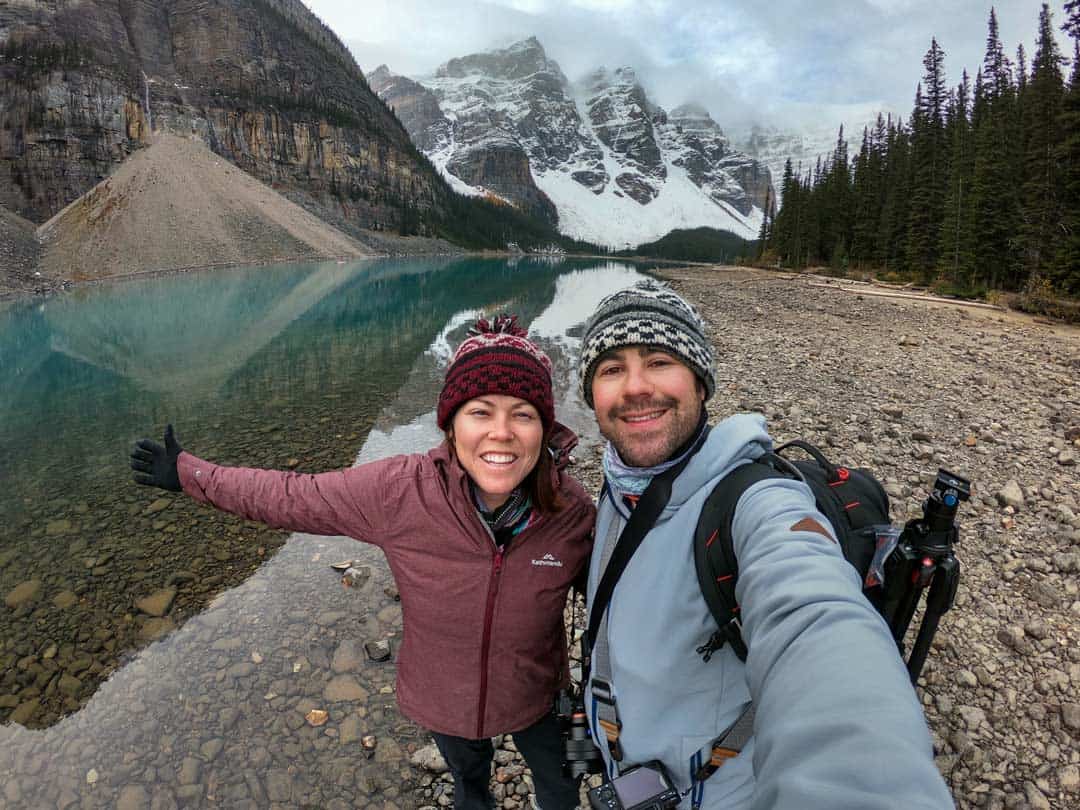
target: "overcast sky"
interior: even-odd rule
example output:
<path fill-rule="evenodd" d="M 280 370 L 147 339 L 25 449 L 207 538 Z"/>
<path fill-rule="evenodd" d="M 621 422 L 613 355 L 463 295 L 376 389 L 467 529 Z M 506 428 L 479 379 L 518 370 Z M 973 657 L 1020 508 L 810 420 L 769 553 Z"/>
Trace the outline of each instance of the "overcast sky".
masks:
<path fill-rule="evenodd" d="M 949 83 L 956 84 L 965 66 L 973 78 L 984 54 L 990 1 L 981 0 L 561 0 L 303 0 L 347 43 L 365 72 L 385 62 L 393 72 L 414 76 L 429 74 L 449 58 L 500 47 L 535 34 L 571 81 L 594 67 L 632 65 L 654 101 L 669 109 L 687 101 L 700 101 L 723 127 L 736 128 L 751 121 L 785 127 L 832 128 L 842 121 L 861 124 L 880 110 L 909 115 L 924 56 L 934 36 L 945 52 Z M 1031 60 L 1041 3 L 1036 0 L 997 0 L 996 7 L 1002 41 L 1010 57 L 1022 41 Z M 1056 30 L 1063 20 L 1063 0 L 1051 3 Z M 1069 41 L 1058 29 L 1058 44 L 1071 56 Z"/>

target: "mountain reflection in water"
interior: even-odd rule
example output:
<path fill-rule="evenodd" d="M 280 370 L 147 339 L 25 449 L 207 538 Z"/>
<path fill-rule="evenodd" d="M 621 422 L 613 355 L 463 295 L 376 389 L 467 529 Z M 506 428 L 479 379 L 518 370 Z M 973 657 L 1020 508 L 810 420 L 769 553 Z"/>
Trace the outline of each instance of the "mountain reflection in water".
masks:
<path fill-rule="evenodd" d="M 432 413 L 449 353 L 477 313 L 518 312 L 554 360 L 558 417 L 595 441 L 595 428 L 576 391 L 573 363 L 581 323 L 602 296 L 641 277 L 627 265 L 578 261 L 420 260 L 273 267 L 164 277 L 82 289 L 61 298 L 20 302 L 0 313 L 0 594 L 0 724 L 1 805 L 35 807 L 194 806 L 309 806 L 410 805 L 409 787 L 420 775 L 408 763 L 408 751 L 427 741 L 395 708 L 393 663 L 372 663 L 363 655 L 363 642 L 388 638 L 395 652 L 402 625 L 392 581 L 379 551 L 344 538 L 289 537 L 131 483 L 125 455 L 134 437 L 157 434 L 170 419 L 184 447 L 220 463 L 320 471 L 401 452 L 423 451 L 440 440 Z M 329 563 L 351 558 L 371 572 L 361 587 L 344 589 Z M 135 605 L 146 596 L 166 596 L 164 616 L 151 616 Z M 315 707 L 329 712 L 326 724 L 313 727 L 305 717 Z M 373 752 L 362 749 L 360 737 L 371 733 L 378 741 Z"/>

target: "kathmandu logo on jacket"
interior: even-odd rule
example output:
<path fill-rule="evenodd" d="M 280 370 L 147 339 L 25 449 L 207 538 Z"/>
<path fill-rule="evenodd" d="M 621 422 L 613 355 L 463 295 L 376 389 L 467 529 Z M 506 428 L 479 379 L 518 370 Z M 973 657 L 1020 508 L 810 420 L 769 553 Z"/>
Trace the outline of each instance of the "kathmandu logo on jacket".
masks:
<path fill-rule="evenodd" d="M 555 558 L 552 554 L 549 553 L 544 555 L 542 559 L 534 559 L 531 561 L 533 566 L 538 566 L 563 567 L 563 563 Z"/>

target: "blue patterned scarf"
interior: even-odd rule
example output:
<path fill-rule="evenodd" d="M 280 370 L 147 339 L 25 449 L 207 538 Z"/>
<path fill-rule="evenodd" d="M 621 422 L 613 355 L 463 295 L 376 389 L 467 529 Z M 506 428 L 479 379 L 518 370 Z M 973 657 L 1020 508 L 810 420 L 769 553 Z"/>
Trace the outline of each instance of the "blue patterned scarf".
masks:
<path fill-rule="evenodd" d="M 653 477 L 677 465 L 693 450 L 702 434 L 707 429 L 707 418 L 703 411 L 702 418 L 697 429 L 689 440 L 679 448 L 671 459 L 653 467 L 643 468 L 630 466 L 623 462 L 615 448 L 609 440 L 606 445 L 602 461 L 606 482 L 618 501 L 627 496 L 636 499 L 646 490 Z"/>
<path fill-rule="evenodd" d="M 504 503 L 491 512 L 485 506 L 474 483 L 470 481 L 473 500 L 478 512 L 490 529 L 498 545 L 502 545 L 528 525 L 532 514 L 531 499 L 522 487 L 515 488 Z"/>

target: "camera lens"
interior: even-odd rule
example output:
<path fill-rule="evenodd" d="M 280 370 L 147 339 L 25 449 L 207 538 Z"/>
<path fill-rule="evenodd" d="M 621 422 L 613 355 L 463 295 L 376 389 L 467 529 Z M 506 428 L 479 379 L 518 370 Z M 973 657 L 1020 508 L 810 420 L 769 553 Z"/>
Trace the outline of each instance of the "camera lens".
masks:
<path fill-rule="evenodd" d="M 601 760 L 600 753 L 592 739 L 584 712 L 574 712 L 570 718 L 564 742 L 564 764 L 566 773 L 572 778 L 578 778 L 589 773 L 599 773 L 601 769 Z"/>

